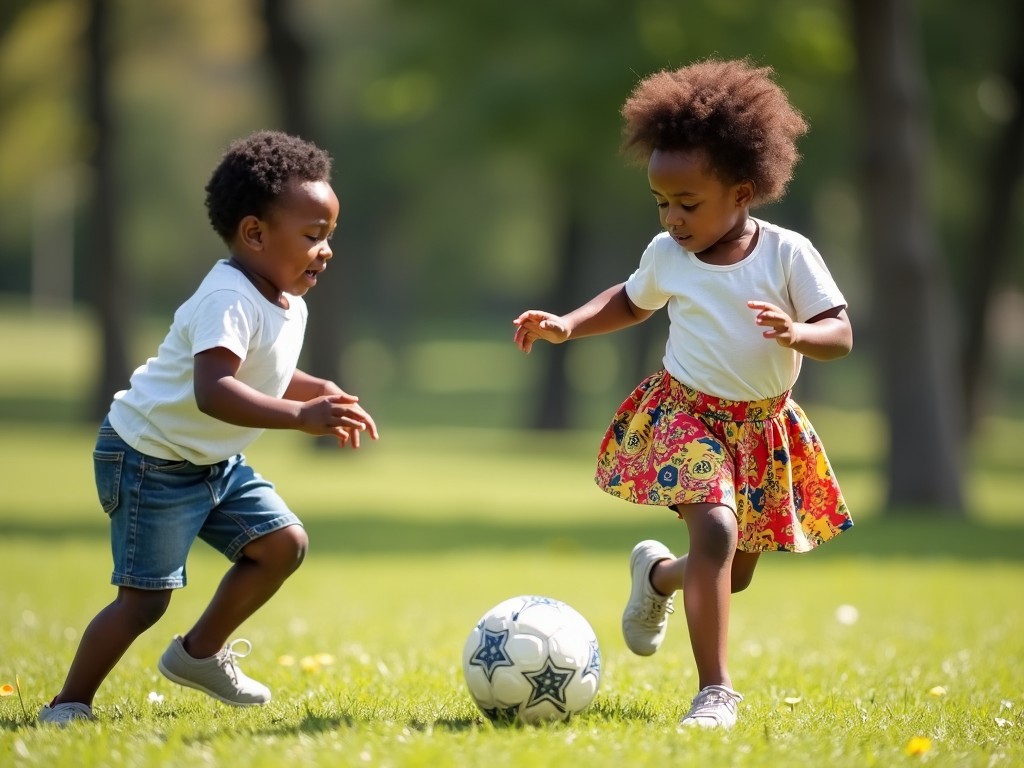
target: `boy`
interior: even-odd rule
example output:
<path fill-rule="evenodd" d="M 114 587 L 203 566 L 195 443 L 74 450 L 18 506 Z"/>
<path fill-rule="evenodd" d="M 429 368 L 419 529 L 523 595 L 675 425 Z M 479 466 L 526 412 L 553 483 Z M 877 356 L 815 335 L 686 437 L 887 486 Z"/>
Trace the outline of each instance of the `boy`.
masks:
<path fill-rule="evenodd" d="M 332 256 L 330 244 L 340 207 L 329 181 L 331 158 L 321 148 L 287 134 L 262 130 L 232 144 L 209 179 L 206 202 L 211 223 L 228 247 L 230 258 L 216 262 L 194 295 L 179 308 L 159 352 L 133 373 L 128 390 L 117 393 L 99 432 L 94 458 L 98 497 L 110 520 L 117 597 L 87 626 L 61 692 L 39 712 L 39 722 L 61 725 L 93 718 L 91 706 L 96 690 L 134 640 L 164 614 L 173 590 L 186 585 L 185 557 L 197 536 L 233 561 L 205 612 L 184 636 L 175 636 L 157 666 L 167 678 L 235 706 L 262 705 L 271 699 L 269 688 L 243 674 L 235 660 L 249 653 L 246 639 L 227 644 L 228 636 L 270 598 L 302 562 L 309 542 L 301 523 L 270 484 L 248 466 L 241 452 L 267 428 L 296 429 L 314 435 L 336 435 L 339 444 L 358 448 L 362 431 L 377 439 L 377 425 L 356 399 L 328 380 L 316 378 L 296 368 L 308 316 L 302 296 L 315 285 Z"/>

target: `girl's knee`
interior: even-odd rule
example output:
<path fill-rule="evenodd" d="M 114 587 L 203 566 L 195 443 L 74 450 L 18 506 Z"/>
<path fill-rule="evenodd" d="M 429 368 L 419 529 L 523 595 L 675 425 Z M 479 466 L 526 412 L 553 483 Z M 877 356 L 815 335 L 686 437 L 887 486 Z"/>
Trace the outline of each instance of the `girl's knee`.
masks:
<path fill-rule="evenodd" d="M 736 549 L 738 530 L 735 514 L 730 508 L 716 505 L 705 508 L 702 514 L 687 517 L 692 541 L 696 541 L 704 555 L 725 561 L 732 557 Z"/>

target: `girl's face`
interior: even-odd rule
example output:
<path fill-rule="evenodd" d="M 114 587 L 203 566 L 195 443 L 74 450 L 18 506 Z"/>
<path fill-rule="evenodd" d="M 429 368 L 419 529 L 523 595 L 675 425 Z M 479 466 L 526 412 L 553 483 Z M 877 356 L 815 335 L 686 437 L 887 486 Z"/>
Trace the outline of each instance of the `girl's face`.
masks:
<path fill-rule="evenodd" d="M 301 296 L 317 283 L 317 279 L 333 255 L 330 243 L 338 219 L 340 204 L 330 184 L 325 181 L 303 181 L 296 179 L 287 184 L 280 198 L 262 219 L 251 215 L 240 224 L 240 236 L 246 246 L 244 256 L 240 257 L 236 248 L 235 255 L 252 281 L 268 299 L 275 303 L 284 304 L 282 293 Z"/>
<path fill-rule="evenodd" d="M 648 169 L 650 187 L 658 206 L 660 223 L 679 245 L 706 260 L 729 255 L 744 235 L 748 220 L 748 211 L 753 195 L 753 185 L 746 181 L 730 185 L 724 184 L 711 170 L 707 154 L 699 150 L 671 151 L 655 150 L 650 159 Z"/>

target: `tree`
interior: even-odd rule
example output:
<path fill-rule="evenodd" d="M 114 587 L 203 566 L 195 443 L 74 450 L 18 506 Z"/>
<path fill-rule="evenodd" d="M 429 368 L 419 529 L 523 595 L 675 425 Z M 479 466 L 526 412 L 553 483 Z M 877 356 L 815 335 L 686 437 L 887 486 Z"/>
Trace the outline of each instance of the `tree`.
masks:
<path fill-rule="evenodd" d="M 1012 39 L 1004 69 L 1004 78 L 1015 99 L 1016 110 L 992 145 L 984 186 L 984 203 L 973 242 L 977 244 L 970 258 L 965 297 L 965 332 L 963 342 L 963 383 L 968 411 L 968 426 L 973 428 L 981 412 L 981 389 L 987 362 L 987 328 L 988 310 L 996 283 L 1010 256 L 1010 239 L 1016 219 L 1014 213 L 1015 190 L 1024 170 L 1024 47 L 1017 38 Z M 1016 21 L 1011 20 L 1007 23 L 1011 29 L 1024 30 L 1024 3 L 1016 3 Z"/>
<path fill-rule="evenodd" d="M 888 506 L 893 512 L 927 508 L 963 515 L 961 435 L 964 410 L 955 363 L 957 345 L 952 330 L 952 306 L 926 203 L 926 176 L 927 138 L 923 81 L 912 0 L 853 0 L 849 3 L 858 65 L 863 151 L 863 194 L 873 302 L 871 318 L 876 329 L 882 384 L 881 398 L 889 427 Z"/>
<path fill-rule="evenodd" d="M 266 54 L 274 81 L 281 122 L 285 131 L 311 141 L 316 141 L 315 123 L 309 98 L 310 68 L 310 55 L 304 40 L 296 32 L 289 5 L 285 0 L 263 0 L 262 11 L 266 32 Z M 307 346 L 311 372 L 333 379 L 339 377 L 338 364 L 341 341 L 342 311 L 344 305 L 341 280 L 328 279 L 308 298 L 311 308 L 318 320 L 310 324 Z M 335 440 L 326 440 L 319 443 L 335 445 Z"/>
<path fill-rule="evenodd" d="M 90 415 L 100 419 L 108 410 L 112 395 L 127 384 L 130 369 L 126 354 L 129 320 L 133 315 L 129 300 L 128 280 L 122 262 L 117 224 L 118 200 L 115 161 L 115 127 L 110 92 L 110 3 L 106 0 L 89 0 L 85 40 L 88 56 L 87 113 L 92 143 L 90 157 L 93 179 L 91 227 L 91 251 L 89 255 L 92 306 L 99 318 L 101 345 L 101 362 L 98 381 L 90 404 Z"/>

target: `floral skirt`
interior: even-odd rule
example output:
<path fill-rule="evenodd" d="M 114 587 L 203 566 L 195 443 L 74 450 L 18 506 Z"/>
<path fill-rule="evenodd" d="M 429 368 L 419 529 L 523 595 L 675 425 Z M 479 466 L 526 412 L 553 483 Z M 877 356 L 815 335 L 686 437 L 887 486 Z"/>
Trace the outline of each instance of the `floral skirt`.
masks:
<path fill-rule="evenodd" d="M 733 401 L 709 396 L 680 383 L 663 370 L 645 379 L 621 405 L 601 444 L 595 481 L 605 492 L 633 503 L 673 507 L 699 503 L 723 504 L 735 510 L 739 529 L 738 549 L 747 552 L 782 550 L 803 553 L 854 525 L 818 435 L 801 409 L 787 393 L 761 401 Z"/>

